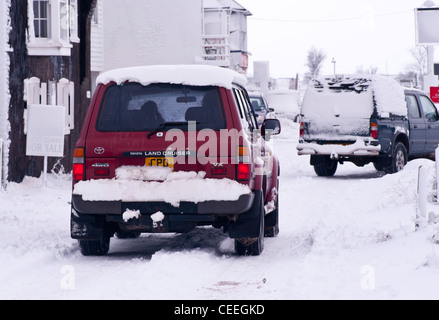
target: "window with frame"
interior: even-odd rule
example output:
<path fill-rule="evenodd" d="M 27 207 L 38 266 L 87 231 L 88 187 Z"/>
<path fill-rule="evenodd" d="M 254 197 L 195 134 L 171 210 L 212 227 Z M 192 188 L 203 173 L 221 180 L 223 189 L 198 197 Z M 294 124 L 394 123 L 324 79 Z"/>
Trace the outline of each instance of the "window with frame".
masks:
<path fill-rule="evenodd" d="M 70 40 L 72 42 L 79 43 L 80 41 L 78 34 L 79 34 L 78 25 L 78 1 L 76 0 L 69 0 L 69 20 Z"/>
<path fill-rule="evenodd" d="M 34 30 L 35 34 L 35 38 L 49 38 L 49 0 L 34 0 L 33 3 Z"/>
<path fill-rule="evenodd" d="M 420 99 L 422 108 L 424 113 L 424 117 L 429 121 L 438 121 L 439 119 L 439 117 L 438 112 L 435 106 L 431 101 L 430 99 L 425 96 L 422 96 L 421 94 Z"/>
<path fill-rule="evenodd" d="M 59 16 L 60 22 L 59 29 L 60 41 L 67 42 L 69 41 L 70 30 L 69 11 L 69 6 L 68 1 L 64 0 L 59 1 Z"/>
<path fill-rule="evenodd" d="M 412 95 L 408 95 L 407 94 L 406 99 L 408 110 L 409 115 L 411 118 L 415 118 L 417 119 L 421 118 L 421 116 L 417 100 L 416 96 Z"/>
<path fill-rule="evenodd" d="M 160 84 L 154 84 L 147 86 L 135 83 L 130 83 L 119 86 L 115 85 L 109 86 L 105 92 L 96 125 L 96 129 L 101 132 L 150 132 L 163 126 L 163 130 L 178 129 L 185 131 L 189 130 L 189 122 L 195 122 L 197 130 L 209 129 L 218 130 L 227 128 L 226 120 L 218 89 L 214 87 L 195 87 L 182 85 Z"/>
<path fill-rule="evenodd" d="M 77 21 L 78 17 L 78 4 L 77 0 L 28 0 L 29 32 L 27 42 L 28 52 L 30 56 L 70 56 L 72 47 L 71 42 L 79 42 Z"/>

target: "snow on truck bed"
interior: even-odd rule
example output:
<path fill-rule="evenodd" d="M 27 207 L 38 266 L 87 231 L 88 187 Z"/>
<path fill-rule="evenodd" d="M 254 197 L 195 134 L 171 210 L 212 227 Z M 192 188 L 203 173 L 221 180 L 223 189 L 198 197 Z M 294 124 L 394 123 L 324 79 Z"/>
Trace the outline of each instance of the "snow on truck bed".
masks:
<path fill-rule="evenodd" d="M 407 109 L 403 87 L 396 81 L 388 77 L 373 75 L 357 75 L 338 78 L 324 77 L 312 80 L 309 85 L 302 104 L 302 114 L 305 121 L 311 123 L 309 130 L 313 138 L 330 139 L 341 136 L 368 136 L 370 128 L 370 119 L 376 109 L 377 115 L 385 118 L 391 115 L 402 116 L 407 116 Z"/>
<path fill-rule="evenodd" d="M 231 89 L 234 83 L 244 87 L 247 83 L 246 77 L 232 70 L 213 66 L 203 65 L 156 65 L 154 66 L 145 66 L 117 69 L 103 73 L 97 79 L 97 84 L 107 84 L 114 82 L 120 85 L 125 82 L 136 82 L 146 86 L 153 83 L 160 83 L 179 84 L 195 86 L 218 86 Z"/>
<path fill-rule="evenodd" d="M 319 114 L 333 117 L 341 114 L 359 118 L 368 118 L 372 115 L 375 101 L 376 109 L 379 116 L 388 117 L 390 114 L 403 116 L 407 116 L 407 109 L 405 99 L 404 89 L 398 82 L 391 78 L 383 76 L 373 75 L 347 76 L 341 79 L 336 79 L 328 77 L 315 79 L 310 83 L 303 102 L 302 113 L 306 116 Z"/>

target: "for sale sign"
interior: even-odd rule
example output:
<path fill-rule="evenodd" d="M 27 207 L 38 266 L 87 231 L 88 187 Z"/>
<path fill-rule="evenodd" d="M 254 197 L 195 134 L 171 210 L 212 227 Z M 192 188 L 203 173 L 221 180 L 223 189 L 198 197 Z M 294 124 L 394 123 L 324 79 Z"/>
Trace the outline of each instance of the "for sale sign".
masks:
<path fill-rule="evenodd" d="M 435 103 L 439 103 L 439 87 L 431 87 L 430 90 L 430 96 L 431 100 Z"/>
<path fill-rule="evenodd" d="M 64 154 L 64 135 L 65 113 L 65 107 L 61 106 L 31 105 L 28 109 L 27 138 L 27 142 L 26 155 L 31 156 L 58 157 L 62 157 Z"/>

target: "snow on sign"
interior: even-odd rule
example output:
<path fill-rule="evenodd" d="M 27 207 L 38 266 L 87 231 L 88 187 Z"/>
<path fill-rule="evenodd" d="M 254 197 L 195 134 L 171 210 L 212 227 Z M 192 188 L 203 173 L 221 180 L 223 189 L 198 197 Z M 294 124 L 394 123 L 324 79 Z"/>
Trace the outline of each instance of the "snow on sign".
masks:
<path fill-rule="evenodd" d="M 28 106 L 27 125 L 27 135 L 26 156 L 33 156 L 56 157 L 62 157 L 64 154 L 64 135 L 65 113 L 65 107 L 61 106 L 33 105 Z"/>

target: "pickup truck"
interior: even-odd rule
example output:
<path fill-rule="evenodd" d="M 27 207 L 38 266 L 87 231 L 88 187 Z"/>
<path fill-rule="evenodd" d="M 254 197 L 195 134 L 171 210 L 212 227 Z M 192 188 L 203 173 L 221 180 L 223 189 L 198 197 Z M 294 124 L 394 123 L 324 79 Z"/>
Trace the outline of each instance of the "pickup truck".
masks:
<path fill-rule="evenodd" d="M 311 155 L 311 163 L 317 175 L 326 177 L 335 175 L 338 165 L 347 162 L 351 162 L 360 167 L 373 163 L 376 169 L 388 173 L 395 173 L 401 171 L 409 160 L 416 158 L 430 158 L 434 159 L 435 151 L 439 144 L 439 114 L 435 105 L 424 92 L 414 89 L 404 89 L 394 80 L 383 76 L 369 75 L 367 76 L 346 76 L 335 78 L 330 77 L 311 80 L 304 98 L 301 111 L 302 121 L 300 125 L 300 139 L 297 148 L 299 155 Z"/>

